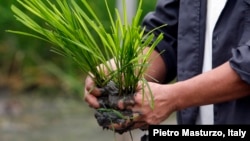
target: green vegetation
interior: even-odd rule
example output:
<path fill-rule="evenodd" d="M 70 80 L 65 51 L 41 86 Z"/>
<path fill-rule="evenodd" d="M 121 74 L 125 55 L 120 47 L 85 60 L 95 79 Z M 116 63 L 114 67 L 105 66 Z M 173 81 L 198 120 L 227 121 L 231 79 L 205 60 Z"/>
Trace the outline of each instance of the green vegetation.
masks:
<path fill-rule="evenodd" d="M 1 37 L 0 44 L 1 48 L 0 53 L 6 55 L 1 55 L 1 73 L 3 80 L 14 78 L 18 81 L 19 81 L 14 88 L 19 88 L 16 90 L 43 90 L 39 92 L 46 93 L 50 93 L 54 94 L 59 93 L 66 94 L 71 93 L 82 94 L 82 81 L 84 74 L 76 66 L 70 58 L 59 56 L 49 52 L 49 48 L 50 44 L 46 43 L 46 42 L 34 39 L 30 39 L 29 37 L 17 37 L 8 33 L 4 33 Z M 25 31 L 32 31 L 28 28 L 25 28 L 13 19 L 12 13 L 8 10 L 10 10 L 10 4 L 17 4 L 17 2 L 13 0 L 5 1 L 1 0 L 1 12 L 5 13 L 1 22 L 1 31 L 8 29 L 21 29 L 21 28 Z M 102 21 L 103 27 L 105 29 L 111 25 L 110 21 L 105 18 L 110 16 L 105 12 L 103 12 L 105 5 L 104 1 L 89 1 L 89 4 L 95 8 L 96 15 L 100 15 L 100 21 Z M 152 2 L 148 0 L 144 0 L 143 5 L 144 13 L 148 10 L 153 8 Z M 115 2 L 114 0 L 109 0 L 110 9 L 113 9 Z M 0 83 L 3 85 L 12 85 L 15 83 L 5 83 L 8 81 L 5 81 Z M 28 11 L 22 8 L 21 11 L 28 14 Z M 39 21 L 39 19 L 35 17 L 32 18 Z"/>

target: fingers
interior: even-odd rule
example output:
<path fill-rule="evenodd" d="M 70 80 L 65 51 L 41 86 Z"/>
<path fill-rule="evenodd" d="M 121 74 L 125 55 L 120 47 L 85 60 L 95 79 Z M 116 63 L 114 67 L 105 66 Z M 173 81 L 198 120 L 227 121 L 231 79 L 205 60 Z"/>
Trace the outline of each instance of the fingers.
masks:
<path fill-rule="evenodd" d="M 101 95 L 102 91 L 102 90 L 96 87 L 94 82 L 90 76 L 88 76 L 85 81 L 84 97 L 84 99 L 88 104 L 90 107 L 95 108 L 99 108 L 100 106 L 99 101 L 98 103 L 97 97 Z"/>
<path fill-rule="evenodd" d="M 100 96 L 102 92 L 102 90 L 96 87 L 95 83 L 92 79 L 92 78 L 88 76 L 86 79 L 85 84 L 85 94 L 89 93 L 95 96 Z"/>
<path fill-rule="evenodd" d="M 125 132 L 129 130 L 138 129 L 138 128 L 144 130 L 146 130 L 148 128 L 148 124 L 142 120 L 140 114 L 138 113 L 133 113 L 132 117 L 128 118 L 125 122 L 117 123 L 113 123 L 108 126 L 109 129 L 112 130 L 117 131 L 115 132 L 121 133 Z"/>
<path fill-rule="evenodd" d="M 87 94 L 87 96 L 86 94 L 84 98 L 85 100 L 88 104 L 89 106 L 96 109 L 100 107 L 100 105 L 96 97 L 90 94 Z"/>

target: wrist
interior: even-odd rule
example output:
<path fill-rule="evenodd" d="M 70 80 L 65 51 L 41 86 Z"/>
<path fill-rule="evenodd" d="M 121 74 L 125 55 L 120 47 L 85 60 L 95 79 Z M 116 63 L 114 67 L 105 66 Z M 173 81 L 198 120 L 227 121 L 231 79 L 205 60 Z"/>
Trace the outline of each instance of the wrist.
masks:
<path fill-rule="evenodd" d="M 161 99 L 155 102 L 158 103 L 158 104 L 162 102 L 164 106 L 168 108 L 168 111 L 173 112 L 174 112 L 180 109 L 179 106 L 180 108 L 180 103 L 182 103 L 178 100 L 181 99 L 178 97 L 180 97 L 177 86 L 176 84 L 164 84 L 166 85 L 161 85 L 161 88 L 158 89 L 161 90 L 160 98 L 158 99 Z"/>
<path fill-rule="evenodd" d="M 191 104 L 192 99 L 189 99 L 191 98 L 187 96 L 190 95 L 187 93 L 190 93 L 191 89 L 190 85 L 189 87 L 185 82 L 176 82 L 178 83 L 170 84 L 169 87 L 170 87 L 168 91 L 169 91 L 168 94 L 169 92 L 171 96 L 170 96 L 172 100 L 174 112 L 175 111 L 181 110 L 188 107 L 187 103 Z"/>

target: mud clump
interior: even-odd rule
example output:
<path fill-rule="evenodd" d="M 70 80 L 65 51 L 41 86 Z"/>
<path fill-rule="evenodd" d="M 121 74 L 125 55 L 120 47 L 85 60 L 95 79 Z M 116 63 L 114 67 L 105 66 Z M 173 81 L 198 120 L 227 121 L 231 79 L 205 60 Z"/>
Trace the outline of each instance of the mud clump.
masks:
<path fill-rule="evenodd" d="M 134 93 L 132 92 L 128 94 L 126 94 L 120 95 L 118 89 L 113 81 L 110 81 L 105 87 L 101 88 L 102 92 L 101 96 L 97 98 L 99 102 L 101 107 L 100 108 L 96 110 L 95 117 L 99 125 L 105 129 L 109 129 L 112 124 L 118 124 L 122 127 L 119 129 L 115 129 L 115 133 L 116 132 L 121 134 L 130 130 L 131 130 L 131 127 L 135 124 L 133 121 L 133 112 L 130 110 L 126 109 L 122 110 L 118 108 L 118 101 L 123 100 L 125 105 L 123 106 L 133 106 L 134 104 Z"/>

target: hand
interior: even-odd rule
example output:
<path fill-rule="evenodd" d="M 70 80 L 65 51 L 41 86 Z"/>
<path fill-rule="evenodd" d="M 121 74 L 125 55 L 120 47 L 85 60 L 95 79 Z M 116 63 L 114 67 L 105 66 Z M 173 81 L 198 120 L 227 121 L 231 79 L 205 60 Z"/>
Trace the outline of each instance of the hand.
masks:
<path fill-rule="evenodd" d="M 102 89 L 96 87 L 95 83 L 94 82 L 90 76 L 87 76 L 85 80 L 84 99 L 89 105 L 91 107 L 96 109 L 101 107 L 100 106 L 100 105 L 97 99 L 97 97 L 101 96 L 101 91 Z M 114 70 L 116 69 L 116 65 L 115 64 L 114 59 L 110 59 L 112 60 L 109 60 L 108 64 L 110 64 Z M 99 68 L 104 68 L 103 64 L 99 65 L 101 66 L 96 66 Z M 108 74 L 104 69 L 104 72 Z"/>
<path fill-rule="evenodd" d="M 141 129 L 145 129 L 149 125 L 155 124 L 159 124 L 167 118 L 168 118 L 170 114 L 175 111 L 175 100 L 176 102 L 175 96 L 172 90 L 171 91 L 172 85 L 164 85 L 151 82 L 148 82 L 148 86 L 149 85 L 152 92 L 153 98 L 153 102 L 149 99 L 151 94 L 148 88 L 144 86 L 144 91 L 142 85 L 143 84 L 139 84 L 136 94 L 134 96 L 134 106 L 129 105 L 131 106 L 125 107 L 126 103 L 127 105 L 126 101 L 120 101 L 118 105 L 120 109 L 129 109 L 133 111 L 134 115 L 134 120 L 128 120 L 126 124 L 130 126 L 133 125 L 132 129 L 140 128 Z M 95 87 L 94 81 L 90 78 L 92 77 L 87 77 L 85 83 L 85 98 L 84 96 L 85 101 L 89 104 L 89 106 L 96 109 L 100 107 L 99 103 L 97 99 L 101 94 L 101 89 Z M 113 131 L 114 127 L 116 130 L 123 129 L 124 129 L 124 125 L 113 124 L 109 126 Z M 149 106 L 153 103 L 152 102 L 154 103 L 154 107 Z M 134 124 L 130 123 L 132 122 L 136 123 Z"/>
<path fill-rule="evenodd" d="M 100 107 L 99 103 L 97 99 L 97 97 L 101 95 L 101 89 L 100 89 L 96 87 L 94 82 L 90 76 L 87 76 L 86 80 L 85 81 L 85 87 L 84 92 L 85 96 L 84 94 L 84 99 L 89 105 L 91 107 L 96 109 Z"/>
<path fill-rule="evenodd" d="M 176 109 L 176 102 L 177 100 L 175 96 L 174 92 L 172 88 L 175 88 L 171 85 L 163 85 L 155 83 L 149 82 L 149 85 L 152 92 L 153 98 L 154 107 L 152 109 L 150 105 L 153 102 L 149 100 L 148 101 L 146 97 L 150 98 L 150 92 L 147 87 L 144 87 L 144 94 L 142 89 L 142 85 L 138 86 L 137 92 L 134 97 L 135 103 L 136 104 L 132 107 L 127 107 L 123 106 L 125 105 L 123 101 L 119 102 L 119 107 L 122 109 L 127 108 L 125 109 L 130 109 L 134 112 L 134 116 L 135 118 L 133 121 L 128 121 L 127 125 L 131 125 L 131 123 L 129 122 L 135 122 L 134 126 L 131 128 L 135 129 L 138 128 L 143 129 L 147 128 L 147 125 L 159 124 L 170 116 Z M 110 127 L 112 128 L 118 129 L 123 128 L 125 128 L 119 125 L 115 124 Z"/>

